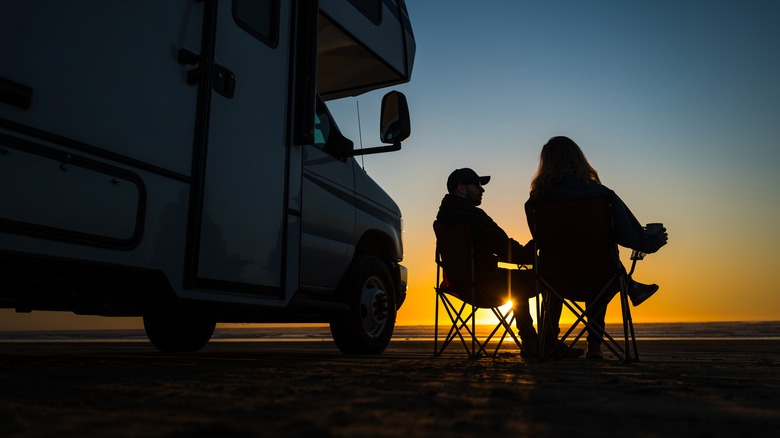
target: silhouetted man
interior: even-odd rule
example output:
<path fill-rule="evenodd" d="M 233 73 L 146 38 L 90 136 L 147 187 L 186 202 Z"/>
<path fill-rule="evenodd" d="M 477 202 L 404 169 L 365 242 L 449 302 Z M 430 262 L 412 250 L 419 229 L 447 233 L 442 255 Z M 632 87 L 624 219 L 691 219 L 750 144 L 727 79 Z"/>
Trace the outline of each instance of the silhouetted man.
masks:
<path fill-rule="evenodd" d="M 523 346 L 531 356 L 535 355 L 538 344 L 538 337 L 533 325 L 528 300 L 536 294 L 533 274 L 529 271 L 503 269 L 498 267 L 498 261 L 519 264 L 532 264 L 534 260 L 532 241 L 524 247 L 510 237 L 480 208 L 485 185 L 490 181 L 490 176 L 480 176 L 471 168 L 461 168 L 452 172 L 447 181 L 448 192 L 442 200 L 434 225 L 434 229 L 454 224 L 465 223 L 469 225 L 474 249 L 474 258 L 476 290 L 477 296 L 475 305 L 482 307 L 494 307 L 503 305 L 511 294 L 517 326 Z"/>

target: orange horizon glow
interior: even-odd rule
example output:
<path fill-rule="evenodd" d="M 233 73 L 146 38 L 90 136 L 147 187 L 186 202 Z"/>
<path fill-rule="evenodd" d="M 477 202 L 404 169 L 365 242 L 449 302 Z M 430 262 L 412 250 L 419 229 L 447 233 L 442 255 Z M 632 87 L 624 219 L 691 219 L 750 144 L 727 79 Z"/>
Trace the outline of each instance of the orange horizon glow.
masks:
<path fill-rule="evenodd" d="M 640 306 L 631 308 L 633 324 L 652 323 L 759 322 L 780 320 L 780 301 L 771 285 L 780 284 L 778 271 L 771 266 L 771 257 L 752 255 L 749 250 L 743 257 L 726 260 L 719 260 L 720 246 L 730 244 L 723 241 L 698 240 L 698 236 L 707 230 L 692 230 L 688 233 L 683 232 L 685 227 L 674 215 L 671 221 L 667 221 L 670 232 L 670 244 L 638 263 L 633 278 L 644 283 L 657 283 L 661 287 L 656 294 Z M 409 283 L 406 302 L 398 313 L 397 325 L 430 325 L 434 318 L 435 296 L 434 289 L 436 268 L 434 258 L 435 238 L 427 223 L 420 220 L 417 229 L 407 229 L 404 265 L 409 269 Z M 496 209 L 490 205 L 482 207 L 500 224 L 507 223 L 505 230 L 518 241 L 525 242 L 530 238 L 526 225 L 519 221 L 502 221 L 501 217 L 524 217 L 518 208 L 500 204 Z M 620 323 L 622 319 L 619 300 L 613 300 L 608 307 L 606 323 Z M 480 311 L 478 323 L 492 324 L 493 315 L 488 311 Z M 573 322 L 574 318 L 564 310 L 561 319 L 562 323 Z M 532 316 L 536 322 L 535 299 L 530 302 Z M 621 248 L 621 256 L 627 258 L 630 251 Z M 487 191 L 486 198 L 491 203 L 493 193 Z M 433 222 L 433 213 L 426 222 Z M 408 239 L 408 235 L 415 235 L 414 239 Z M 624 260 L 625 265 L 630 266 L 629 261 Z M 407 228 L 412 221 L 407 220 Z"/>

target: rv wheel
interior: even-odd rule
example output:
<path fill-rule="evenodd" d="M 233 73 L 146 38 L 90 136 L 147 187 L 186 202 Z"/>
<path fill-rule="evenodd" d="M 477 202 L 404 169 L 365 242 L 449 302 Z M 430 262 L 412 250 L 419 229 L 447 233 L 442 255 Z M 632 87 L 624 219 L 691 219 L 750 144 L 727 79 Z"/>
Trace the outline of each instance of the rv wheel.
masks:
<path fill-rule="evenodd" d="M 338 347 L 344 354 L 378 354 L 384 351 L 392 337 L 396 314 L 394 288 L 388 269 L 379 258 L 371 256 L 358 256 L 353 262 L 346 276 L 344 287 L 350 310 L 347 314 L 331 322 L 331 332 Z"/>
<path fill-rule="evenodd" d="M 143 316 L 144 327 L 148 338 L 157 349 L 164 352 L 194 352 L 199 350 L 210 340 L 216 325 L 215 321 L 206 317 L 190 315 L 177 315 L 169 313 L 154 313 Z"/>

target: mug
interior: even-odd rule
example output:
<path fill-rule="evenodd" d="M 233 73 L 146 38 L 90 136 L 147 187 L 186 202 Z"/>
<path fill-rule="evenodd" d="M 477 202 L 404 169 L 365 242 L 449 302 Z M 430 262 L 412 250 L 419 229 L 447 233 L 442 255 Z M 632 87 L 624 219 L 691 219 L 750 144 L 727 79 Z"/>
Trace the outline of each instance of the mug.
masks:
<path fill-rule="evenodd" d="M 658 232 L 665 227 L 663 225 L 662 223 L 647 223 L 645 227 L 646 230 L 649 234 L 653 234 Z"/>

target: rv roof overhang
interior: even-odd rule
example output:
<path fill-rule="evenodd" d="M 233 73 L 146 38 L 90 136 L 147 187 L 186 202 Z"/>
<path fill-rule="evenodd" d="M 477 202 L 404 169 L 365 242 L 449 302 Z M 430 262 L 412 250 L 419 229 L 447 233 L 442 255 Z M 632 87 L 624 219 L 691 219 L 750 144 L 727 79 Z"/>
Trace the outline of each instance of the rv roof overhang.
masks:
<path fill-rule="evenodd" d="M 350 96 L 356 96 L 366 92 L 410 81 L 415 48 L 410 28 L 397 21 L 391 20 L 387 16 L 392 14 L 385 14 L 382 24 L 378 26 L 367 19 L 350 21 L 350 25 L 356 22 L 349 31 L 328 16 L 326 11 L 321 11 L 319 21 L 317 59 L 317 88 L 323 99 L 327 100 Z"/>

